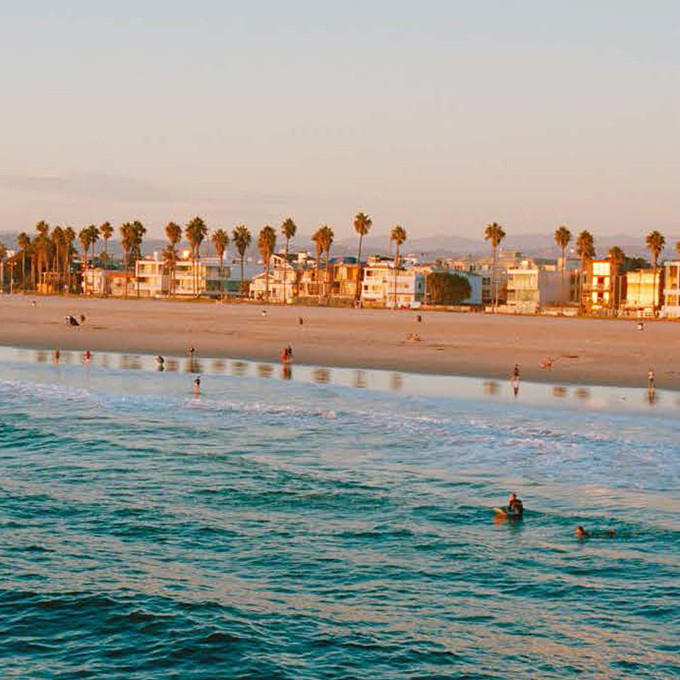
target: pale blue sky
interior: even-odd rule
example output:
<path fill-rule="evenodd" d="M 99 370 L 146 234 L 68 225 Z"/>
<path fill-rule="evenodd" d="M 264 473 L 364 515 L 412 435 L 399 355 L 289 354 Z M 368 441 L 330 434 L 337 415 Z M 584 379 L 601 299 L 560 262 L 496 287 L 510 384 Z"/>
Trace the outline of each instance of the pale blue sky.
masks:
<path fill-rule="evenodd" d="M 71 225 L 141 218 L 156 235 L 169 219 L 182 222 L 198 212 L 214 227 L 246 223 L 254 230 L 292 214 L 305 234 L 324 221 L 334 227 L 339 237 L 350 234 L 352 215 L 361 209 L 373 214 L 376 233 L 401 222 L 413 236 L 440 233 L 479 236 L 485 222 L 496 220 L 515 232 L 550 231 L 562 223 L 600 233 L 642 234 L 652 228 L 678 233 L 680 163 L 680 2 L 657 0 L 530 1 L 520 0 L 208 1 L 0 0 L 3 142 L 0 148 L 0 229 L 29 229 L 39 219 Z"/>

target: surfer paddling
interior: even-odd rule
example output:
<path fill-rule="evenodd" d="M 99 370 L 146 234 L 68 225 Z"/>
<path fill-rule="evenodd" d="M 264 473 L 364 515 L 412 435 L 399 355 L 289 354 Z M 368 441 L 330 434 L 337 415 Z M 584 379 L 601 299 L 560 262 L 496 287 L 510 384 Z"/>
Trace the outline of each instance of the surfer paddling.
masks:
<path fill-rule="evenodd" d="M 523 502 L 519 499 L 515 493 L 510 493 L 507 507 L 501 508 L 494 508 L 494 512 L 501 518 L 522 519 L 524 510 L 523 506 Z"/>

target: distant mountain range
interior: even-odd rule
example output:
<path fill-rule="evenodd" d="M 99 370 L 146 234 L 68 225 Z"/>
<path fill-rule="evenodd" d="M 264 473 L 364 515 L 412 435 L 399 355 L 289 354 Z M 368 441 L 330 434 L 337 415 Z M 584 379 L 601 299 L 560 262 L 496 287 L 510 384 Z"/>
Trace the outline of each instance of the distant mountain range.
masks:
<path fill-rule="evenodd" d="M 409 239 L 402 247 L 401 252 L 405 255 L 411 254 L 425 258 L 488 254 L 490 250 L 489 244 L 482 239 L 473 239 L 454 235 L 436 234 L 429 236 Z M 550 233 L 509 234 L 501 246 L 505 250 L 518 250 L 530 256 L 556 258 L 559 252 Z M 649 257 L 644 244 L 644 235 L 637 237 L 623 234 L 613 235 L 596 236 L 596 247 L 598 254 L 604 255 L 614 245 L 621 247 L 628 256 Z M 370 235 L 364 238 L 362 250 L 363 254 L 388 254 L 390 250 L 388 235 Z M 356 255 L 358 243 L 357 237 L 354 235 L 337 239 L 332 246 L 332 256 Z M 297 235 L 291 243 L 291 252 L 302 250 L 315 251 L 310 235 Z M 143 252 L 149 256 L 155 251 L 161 251 L 168 242 L 163 238 L 146 238 L 143 245 Z M 11 249 L 16 248 L 17 232 L 0 232 L 0 241 Z M 672 258 L 676 256 L 675 245 L 680 236 L 666 236 L 666 248 L 665 255 Z M 122 257 L 122 250 L 119 241 L 111 239 L 108 248 L 110 254 L 115 257 Z M 213 253 L 212 246 L 209 242 L 204 245 L 205 252 Z M 252 246 L 248 255 L 257 258 L 256 248 Z M 97 242 L 97 251 L 103 249 L 103 242 Z M 278 247 L 283 246 L 283 240 L 279 238 Z M 185 243 L 182 247 L 189 247 Z"/>

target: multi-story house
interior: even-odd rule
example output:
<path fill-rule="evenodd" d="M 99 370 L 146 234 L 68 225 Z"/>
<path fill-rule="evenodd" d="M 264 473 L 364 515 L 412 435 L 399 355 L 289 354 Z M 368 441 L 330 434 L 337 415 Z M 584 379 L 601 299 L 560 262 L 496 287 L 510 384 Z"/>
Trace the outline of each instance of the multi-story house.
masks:
<path fill-rule="evenodd" d="M 586 309 L 595 311 L 602 310 L 613 310 L 618 308 L 626 297 L 626 277 L 620 272 L 620 266 L 609 258 L 598 258 L 590 261 L 587 269 L 584 273 L 583 290 L 583 299 Z"/>
<path fill-rule="evenodd" d="M 138 259 L 135 264 L 135 294 L 141 297 L 163 297 L 167 296 L 182 297 L 219 297 L 225 293 L 229 284 L 230 268 L 222 263 L 219 258 L 213 257 L 202 258 L 194 260 L 186 250 L 173 265 L 164 262 L 157 252 L 152 258 Z"/>
<path fill-rule="evenodd" d="M 626 273 L 626 295 L 624 309 L 627 314 L 633 314 L 639 316 L 656 316 L 657 310 L 661 307 L 664 275 L 664 268 L 658 268 L 656 272 L 652 268 L 648 268 Z"/>
<path fill-rule="evenodd" d="M 674 261 L 670 262 L 666 262 L 664 268 L 663 300 L 662 315 L 667 318 L 680 318 L 680 261 Z"/>

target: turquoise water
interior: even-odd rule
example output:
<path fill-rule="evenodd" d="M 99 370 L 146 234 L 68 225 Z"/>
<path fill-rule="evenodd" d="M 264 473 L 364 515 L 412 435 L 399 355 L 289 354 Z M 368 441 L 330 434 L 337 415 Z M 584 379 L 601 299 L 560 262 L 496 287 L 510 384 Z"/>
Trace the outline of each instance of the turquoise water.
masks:
<path fill-rule="evenodd" d="M 281 376 L 281 367 L 229 361 L 201 361 L 203 395 L 195 399 L 185 359 L 169 363 L 169 371 L 155 372 L 152 358 L 96 354 L 88 365 L 66 352 L 57 366 L 48 354 L 4 349 L 0 354 L 0 677 L 36 678 L 508 678 L 680 678 L 680 407 L 676 394 L 660 392 L 649 405 L 645 391 L 522 385 L 516 398 L 506 383 L 294 367 L 292 376 Z M 523 523 L 495 523 L 491 507 L 504 503 L 511 489 L 523 497 L 528 512 Z M 617 538 L 574 539 L 577 523 L 592 529 L 616 528 Z"/>

